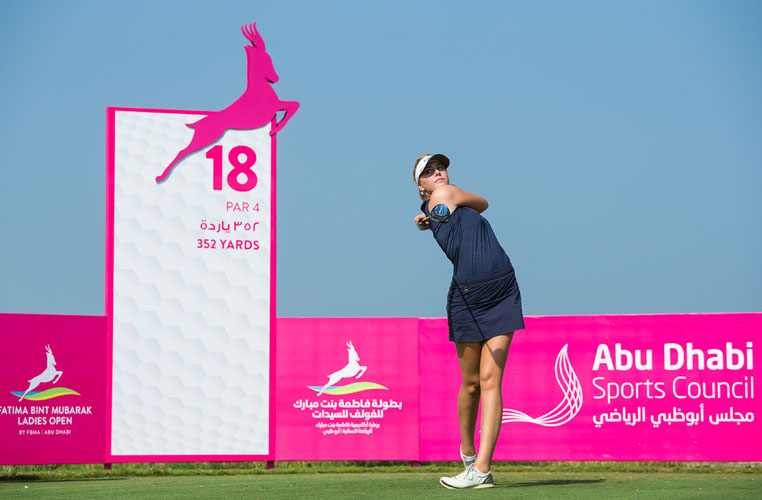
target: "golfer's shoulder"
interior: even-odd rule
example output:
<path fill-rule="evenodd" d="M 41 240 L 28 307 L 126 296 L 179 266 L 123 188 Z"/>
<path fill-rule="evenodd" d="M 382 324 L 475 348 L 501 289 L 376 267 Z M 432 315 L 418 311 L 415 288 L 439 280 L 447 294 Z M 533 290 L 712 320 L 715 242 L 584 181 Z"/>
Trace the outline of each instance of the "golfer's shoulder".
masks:
<path fill-rule="evenodd" d="M 442 203 L 448 204 L 448 202 L 455 201 L 458 197 L 462 190 L 453 185 L 445 185 L 438 188 L 432 193 L 431 198 L 430 206 L 435 205 Z"/>

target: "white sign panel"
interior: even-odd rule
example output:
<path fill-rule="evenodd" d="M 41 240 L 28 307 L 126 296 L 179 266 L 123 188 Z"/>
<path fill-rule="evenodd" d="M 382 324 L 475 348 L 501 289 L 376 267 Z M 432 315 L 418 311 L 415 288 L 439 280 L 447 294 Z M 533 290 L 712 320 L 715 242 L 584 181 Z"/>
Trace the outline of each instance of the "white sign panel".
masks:
<path fill-rule="evenodd" d="M 271 397 L 270 384 L 271 327 L 274 319 L 274 191 L 275 137 L 270 135 L 271 125 L 251 130 L 227 130 L 220 139 L 175 161 L 176 155 L 192 142 L 195 131 L 190 125 L 207 115 L 190 112 L 109 108 L 109 205 L 107 310 L 113 345 L 111 381 L 111 456 L 114 462 L 123 456 L 146 458 L 171 457 L 270 456 Z M 164 168 L 174 162 L 171 172 Z"/>

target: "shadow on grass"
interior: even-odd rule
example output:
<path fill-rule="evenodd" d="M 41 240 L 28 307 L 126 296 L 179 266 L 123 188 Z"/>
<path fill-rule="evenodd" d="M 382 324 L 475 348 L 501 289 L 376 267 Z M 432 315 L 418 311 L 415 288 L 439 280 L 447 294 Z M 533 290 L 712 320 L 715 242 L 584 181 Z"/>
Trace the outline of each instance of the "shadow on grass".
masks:
<path fill-rule="evenodd" d="M 549 486 L 563 486 L 583 484 L 592 484 L 601 483 L 605 481 L 604 479 L 583 480 L 565 479 L 561 479 L 557 480 L 547 480 L 531 482 L 505 484 L 505 487 L 515 488 L 522 487 Z"/>
<path fill-rule="evenodd" d="M 34 476 L 17 475 L 11 478 L 0 478 L 0 483 L 21 483 L 23 482 L 44 483 L 67 482 L 65 483 L 76 482 L 110 481 L 124 480 L 129 479 L 128 477 L 104 477 L 78 478 L 42 479 Z"/>

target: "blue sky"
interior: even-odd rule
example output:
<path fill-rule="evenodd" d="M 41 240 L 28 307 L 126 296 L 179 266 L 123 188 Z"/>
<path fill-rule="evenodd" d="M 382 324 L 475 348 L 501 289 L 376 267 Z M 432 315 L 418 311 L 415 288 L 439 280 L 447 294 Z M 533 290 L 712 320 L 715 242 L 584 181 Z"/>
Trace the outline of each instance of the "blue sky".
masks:
<path fill-rule="evenodd" d="M 281 79 L 274 87 L 281 99 L 301 101 L 301 108 L 278 138 L 278 316 L 442 316 L 452 268 L 429 233 L 417 231 L 411 222 L 419 205 L 411 175 L 413 160 L 426 151 L 449 155 L 453 182 L 490 200 L 486 215 L 515 265 L 527 315 L 762 311 L 762 25 L 762 3 L 751 1 L 348 2 L 45 1 L 0 3 L 0 41 L 3 53 L 0 86 L 0 232 L 0 312 L 100 315 L 104 313 L 105 249 L 105 110 L 107 106 L 217 110 L 233 102 L 245 88 L 245 58 L 239 26 L 256 20 Z"/>

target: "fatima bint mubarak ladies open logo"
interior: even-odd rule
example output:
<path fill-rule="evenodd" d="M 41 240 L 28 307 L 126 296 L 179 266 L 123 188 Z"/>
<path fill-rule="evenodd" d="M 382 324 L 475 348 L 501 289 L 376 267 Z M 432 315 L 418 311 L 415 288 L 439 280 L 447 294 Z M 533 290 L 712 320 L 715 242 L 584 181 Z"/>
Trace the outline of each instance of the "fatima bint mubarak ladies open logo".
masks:
<path fill-rule="evenodd" d="M 503 409 L 502 423 L 521 422 L 533 423 L 541 426 L 552 427 L 560 426 L 572 420 L 581 409 L 583 401 L 582 391 L 580 382 L 569 360 L 567 352 L 568 343 L 558 353 L 555 363 L 555 374 L 556 380 L 563 394 L 561 402 L 554 408 L 542 416 L 534 418 L 521 411 L 510 409 Z"/>
<path fill-rule="evenodd" d="M 74 395 L 79 396 L 79 393 L 71 389 L 64 387 L 60 387 L 50 388 L 43 391 L 33 391 L 41 384 L 51 382 L 55 385 L 63 374 L 63 371 L 56 369 L 56 361 L 50 346 L 46 344 L 46 368 L 38 375 L 28 380 L 29 384 L 25 391 L 10 391 L 13 395 L 19 397 L 19 401 L 26 399 L 30 401 L 41 401 L 67 395 Z"/>
<path fill-rule="evenodd" d="M 318 392 L 318 397 L 323 394 L 336 395 L 343 395 L 375 389 L 388 390 L 385 386 L 372 382 L 357 382 L 342 386 L 335 384 L 343 378 L 349 378 L 354 377 L 358 380 L 365 372 L 368 366 L 361 366 L 359 363 L 360 359 L 351 341 L 346 343 L 348 355 L 348 363 L 341 369 L 328 375 L 328 380 L 324 386 L 307 386 L 312 390 Z"/>

